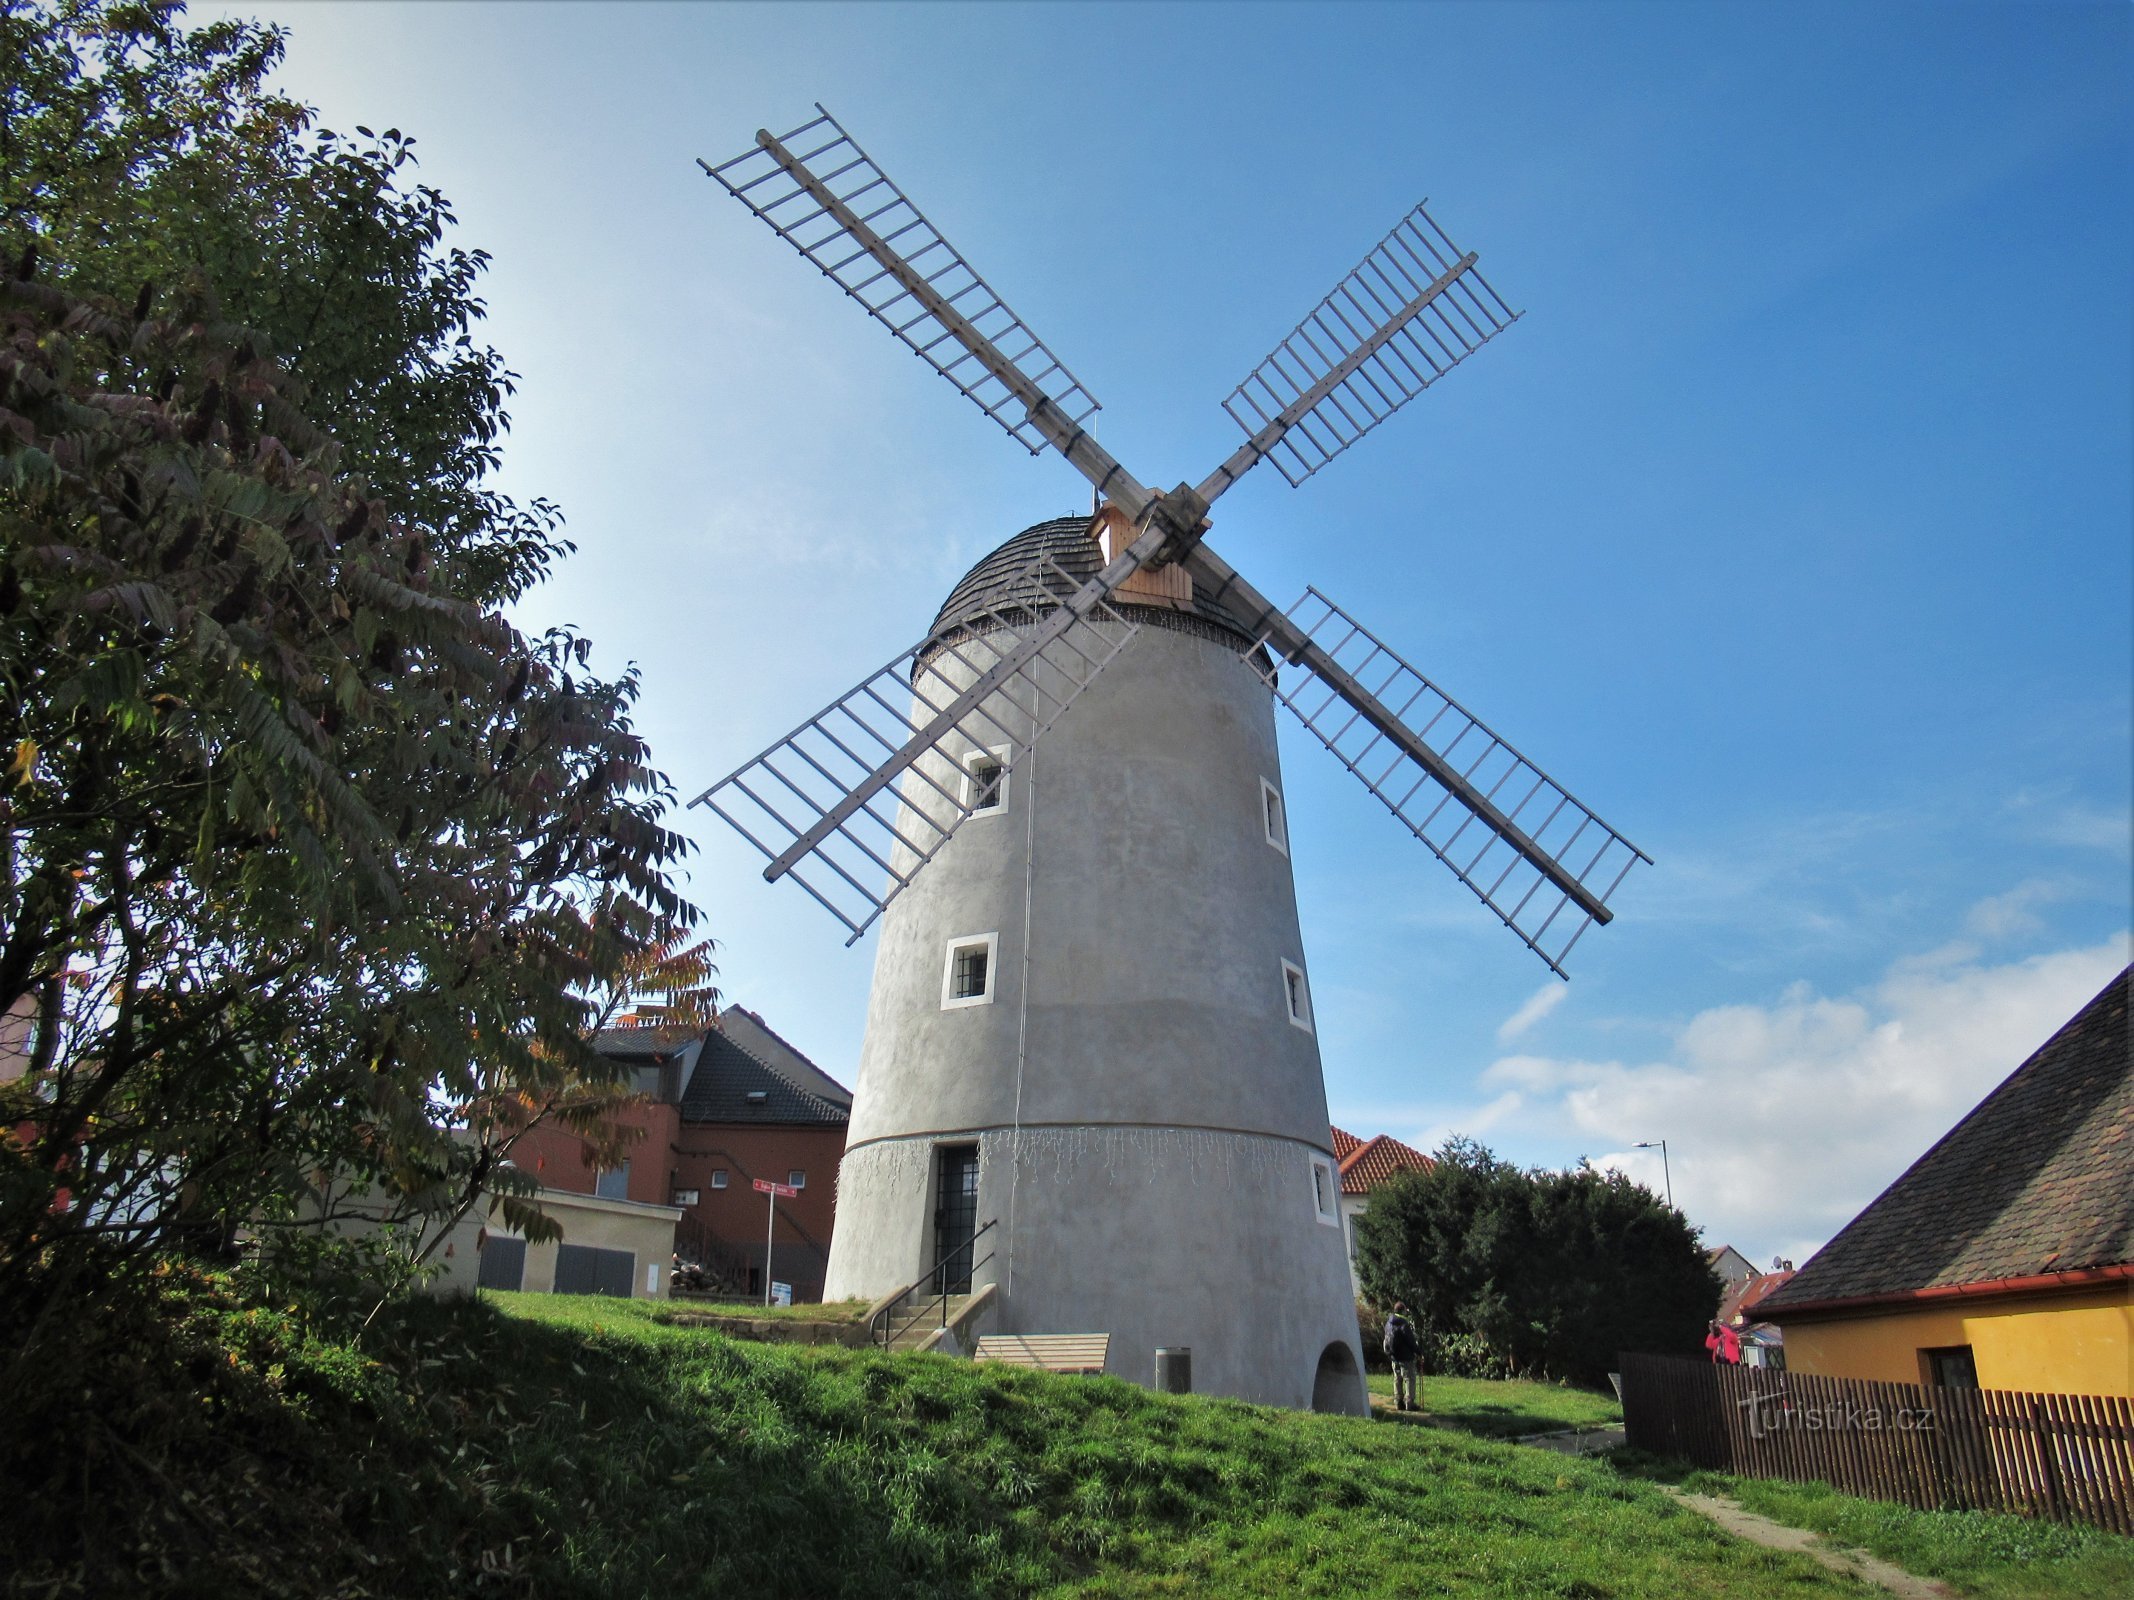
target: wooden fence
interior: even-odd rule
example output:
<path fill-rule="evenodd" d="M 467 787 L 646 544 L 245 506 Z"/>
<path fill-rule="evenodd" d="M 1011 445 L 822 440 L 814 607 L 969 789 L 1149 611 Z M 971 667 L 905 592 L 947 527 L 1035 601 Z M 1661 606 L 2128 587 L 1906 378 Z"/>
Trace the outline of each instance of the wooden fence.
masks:
<path fill-rule="evenodd" d="M 1845 1493 L 1928 1509 L 1956 1508 L 2020 1513 L 2134 1534 L 2134 1402 L 2121 1398 L 1937 1388 L 1827 1377 L 1672 1357 L 1625 1354 L 1621 1374 L 1627 1443 L 1643 1450 L 1738 1475 L 1828 1483 Z"/>

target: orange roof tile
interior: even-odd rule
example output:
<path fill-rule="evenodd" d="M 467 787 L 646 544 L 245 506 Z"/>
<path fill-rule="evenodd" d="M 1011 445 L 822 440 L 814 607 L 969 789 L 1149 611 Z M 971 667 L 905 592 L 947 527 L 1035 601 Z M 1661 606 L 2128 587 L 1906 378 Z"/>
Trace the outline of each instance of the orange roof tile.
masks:
<path fill-rule="evenodd" d="M 1338 1162 L 1346 1160 L 1348 1156 L 1361 1146 L 1363 1142 L 1353 1135 L 1337 1127 L 1330 1128 L 1334 1153 Z"/>
<path fill-rule="evenodd" d="M 1722 1299 L 1719 1315 L 1721 1322 L 1733 1323 L 1739 1320 L 1748 1320 L 1762 1298 L 1795 1276 L 1791 1269 L 1771 1272 L 1753 1275 L 1732 1285 Z"/>
<path fill-rule="evenodd" d="M 1432 1165 L 1431 1158 L 1389 1135 L 1380 1135 L 1355 1145 L 1342 1158 L 1339 1165 L 1342 1193 L 1352 1195 L 1365 1195 L 1403 1170 L 1424 1170 Z"/>

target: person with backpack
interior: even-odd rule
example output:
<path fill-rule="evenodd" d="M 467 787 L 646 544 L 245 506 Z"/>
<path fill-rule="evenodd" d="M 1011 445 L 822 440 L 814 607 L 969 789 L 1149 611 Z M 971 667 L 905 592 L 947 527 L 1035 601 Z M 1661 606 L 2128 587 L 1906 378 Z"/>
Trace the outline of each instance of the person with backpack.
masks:
<path fill-rule="evenodd" d="M 1391 1363 L 1395 1379 L 1396 1409 L 1402 1411 L 1421 1410 L 1418 1373 L 1419 1340 L 1404 1303 L 1396 1302 L 1385 1321 L 1382 1346 Z"/>

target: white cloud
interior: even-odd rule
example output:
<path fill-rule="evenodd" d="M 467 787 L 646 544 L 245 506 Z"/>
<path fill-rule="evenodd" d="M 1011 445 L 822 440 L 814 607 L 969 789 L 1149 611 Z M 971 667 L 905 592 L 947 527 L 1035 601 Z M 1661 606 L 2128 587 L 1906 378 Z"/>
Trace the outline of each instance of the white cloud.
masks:
<path fill-rule="evenodd" d="M 1522 1035 L 1557 1008 L 1569 994 L 1568 986 L 1559 980 L 1552 980 L 1541 987 L 1496 1030 L 1496 1037 L 1501 1044 Z"/>
<path fill-rule="evenodd" d="M 1682 1024 L 1662 1058 L 1636 1062 L 1516 1055 L 1500 1059 L 1478 1076 L 1476 1109 L 1433 1119 L 1468 1133 L 1504 1120 L 1515 1107 L 1521 1135 L 1594 1151 L 1595 1165 L 1617 1168 L 1658 1190 L 1663 1183 L 1659 1152 L 1633 1150 L 1638 1142 L 1667 1138 L 1675 1198 L 1712 1243 L 1731 1242 L 1759 1262 L 1777 1253 L 1804 1260 L 2064 1023 L 2128 962 L 2131 941 L 2124 934 L 2096 945 L 1990 966 L 1963 945 L 1893 964 L 1875 985 L 1855 996 L 1827 997 L 1797 983 L 1771 1003 L 1716 1006 Z"/>
<path fill-rule="evenodd" d="M 2039 932 L 2045 925 L 2034 908 L 2052 904 L 2070 897 L 2072 889 L 2063 882 L 2033 877 L 2005 893 L 1982 900 L 1972 907 L 1966 918 L 1967 931 L 1983 937 L 1994 938 Z"/>
<path fill-rule="evenodd" d="M 2126 811 L 2070 804 L 2044 819 L 2040 829 L 2041 836 L 2049 842 L 2124 855 L 2134 839 L 2134 815 Z"/>
<path fill-rule="evenodd" d="M 2030 836 L 2048 843 L 2080 849 L 2097 850 L 2123 856 L 2134 850 L 2134 813 L 2125 808 L 2100 805 L 2067 795 L 2065 784 L 2042 789 L 2026 787 L 2008 796 L 2004 809 L 2022 820 Z M 2123 745 L 2124 717 L 2122 713 L 2113 719 Z"/>

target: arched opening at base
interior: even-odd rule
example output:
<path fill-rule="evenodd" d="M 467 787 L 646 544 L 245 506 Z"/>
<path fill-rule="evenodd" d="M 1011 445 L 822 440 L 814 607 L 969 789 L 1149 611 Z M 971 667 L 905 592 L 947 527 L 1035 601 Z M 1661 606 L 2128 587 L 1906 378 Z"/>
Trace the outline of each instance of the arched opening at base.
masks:
<path fill-rule="evenodd" d="M 1366 1415 L 1367 1409 L 1363 1380 L 1350 1345 L 1345 1341 L 1336 1341 L 1326 1346 L 1318 1360 L 1312 1391 L 1311 1409 L 1315 1412 L 1355 1415 Z"/>

